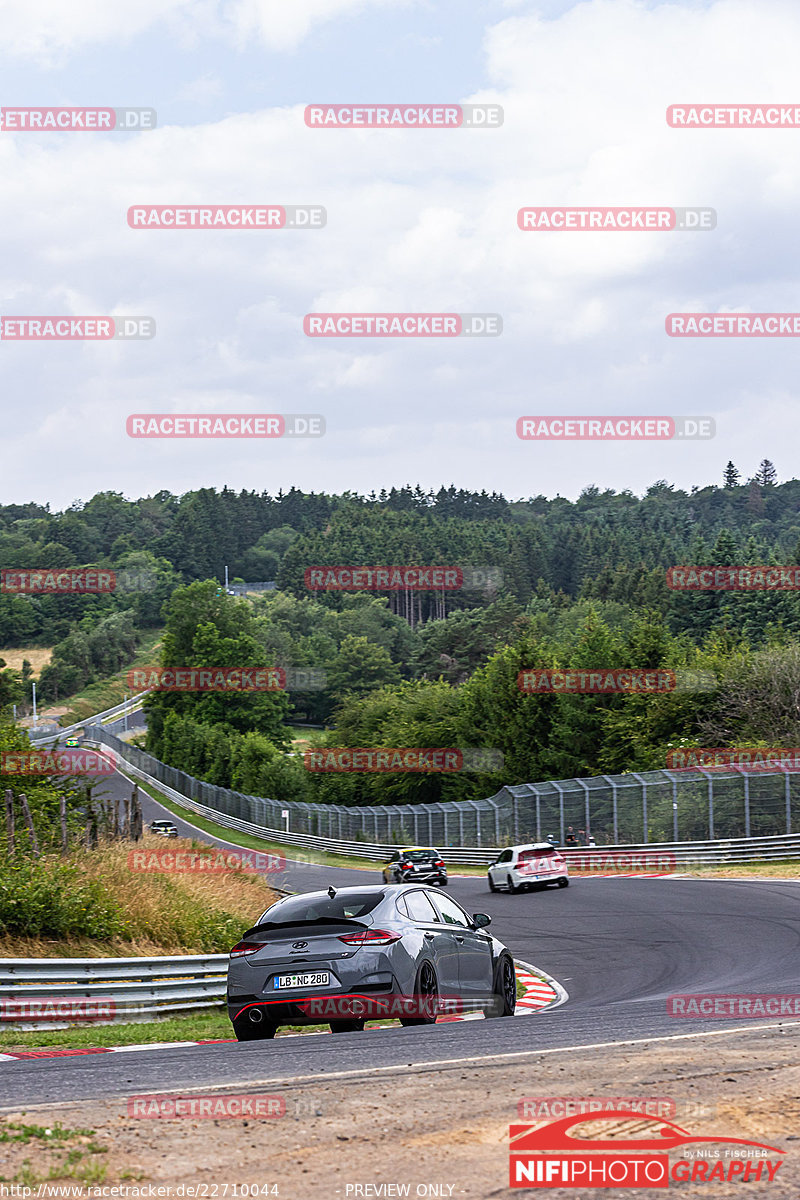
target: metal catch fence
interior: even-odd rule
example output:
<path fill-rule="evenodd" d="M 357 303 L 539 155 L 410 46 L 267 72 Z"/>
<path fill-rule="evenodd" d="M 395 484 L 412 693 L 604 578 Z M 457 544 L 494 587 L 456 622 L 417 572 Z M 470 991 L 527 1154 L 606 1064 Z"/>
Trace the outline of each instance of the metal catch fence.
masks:
<path fill-rule="evenodd" d="M 510 785 L 484 800 L 426 804 L 351 807 L 277 800 L 239 793 L 195 778 L 120 740 L 105 728 L 93 727 L 90 736 L 160 783 L 223 816 L 284 835 L 309 835 L 319 839 L 386 845 L 430 844 L 439 847 L 492 847 L 541 840 L 551 833 L 564 845 L 573 835 L 578 846 L 592 835 L 598 845 L 642 845 L 789 835 L 800 825 L 800 774 L 787 770 L 754 773 L 731 767 L 724 770 L 659 771 Z"/>

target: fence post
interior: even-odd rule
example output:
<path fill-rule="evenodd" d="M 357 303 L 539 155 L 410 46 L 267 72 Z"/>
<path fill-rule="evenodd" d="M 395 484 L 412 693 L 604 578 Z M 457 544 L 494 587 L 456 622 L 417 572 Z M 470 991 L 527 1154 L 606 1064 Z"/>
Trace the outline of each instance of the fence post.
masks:
<path fill-rule="evenodd" d="M 142 837 L 143 831 L 143 821 L 139 793 L 138 784 L 134 784 L 131 800 L 130 836 L 132 840 L 137 841 Z"/>
<path fill-rule="evenodd" d="M 587 840 L 587 845 L 590 832 L 591 821 L 590 804 L 590 794 L 588 786 L 583 780 L 578 779 L 577 781 L 584 790 L 584 809 L 585 813 L 584 820 L 584 830 Z"/>
<path fill-rule="evenodd" d="M 786 820 L 786 829 L 787 835 L 791 835 L 791 798 L 790 775 L 787 768 L 785 771 L 785 798 Z"/>
<path fill-rule="evenodd" d="M 614 844 L 619 844 L 618 817 L 618 790 L 617 786 L 609 776 L 603 774 L 602 778 L 608 783 L 612 790 L 612 808 L 613 830 L 613 840 Z M 641 783 L 643 782 L 636 773 L 632 773 L 637 780 Z M 587 837 L 590 832 L 589 828 L 587 823 L 586 833 Z M 587 821 L 589 819 L 587 810 Z"/>
<path fill-rule="evenodd" d="M 63 793 L 59 795 L 59 812 L 61 843 L 61 852 L 63 856 L 68 853 L 68 841 L 66 811 L 66 798 Z"/>
<path fill-rule="evenodd" d="M 39 853 L 38 842 L 34 825 L 27 799 L 26 794 L 20 794 L 19 799 L 23 814 L 30 837 L 33 856 L 39 858 Z"/>
<path fill-rule="evenodd" d="M 678 841 L 678 811 L 677 788 L 677 779 L 673 778 L 672 782 L 673 788 L 673 841 L 677 843 Z"/>
<path fill-rule="evenodd" d="M 13 802 L 13 793 L 11 789 L 6 789 L 4 796 L 7 846 L 9 857 L 13 858 L 15 854 L 15 826 Z"/>
<path fill-rule="evenodd" d="M 648 784 L 641 774 L 634 772 L 629 772 L 640 785 L 642 789 L 642 811 L 643 833 L 643 844 L 647 844 L 649 836 L 647 814 L 647 790 Z M 614 842 L 618 845 L 617 807 L 616 800 L 616 789 L 612 783 L 614 790 Z"/>
<path fill-rule="evenodd" d="M 745 772 L 743 773 L 744 781 L 744 806 L 745 828 L 745 837 L 749 838 L 751 835 L 750 810 L 749 775 Z"/>
<path fill-rule="evenodd" d="M 700 772 L 706 775 L 708 784 L 708 802 L 709 824 L 709 840 L 714 840 L 715 836 L 714 817 L 713 782 L 713 778 L 711 774 L 707 772 Z"/>
<path fill-rule="evenodd" d="M 516 793 L 512 793 L 513 809 L 514 839 L 515 843 L 519 844 L 520 839 L 519 828 L 519 797 Z"/>
<path fill-rule="evenodd" d="M 541 799 L 538 789 L 536 789 L 535 794 L 536 824 L 536 837 L 537 841 L 542 841 L 541 826 Z"/>
<path fill-rule="evenodd" d="M 556 781 L 551 781 L 553 786 L 557 790 L 559 797 L 560 831 L 560 841 L 563 846 L 565 837 L 564 795 L 563 790 Z"/>

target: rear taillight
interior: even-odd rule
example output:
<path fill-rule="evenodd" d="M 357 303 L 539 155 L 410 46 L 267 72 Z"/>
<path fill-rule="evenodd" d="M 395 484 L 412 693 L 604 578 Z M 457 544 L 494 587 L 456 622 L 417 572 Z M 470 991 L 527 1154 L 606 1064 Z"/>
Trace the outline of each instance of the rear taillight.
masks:
<path fill-rule="evenodd" d="M 444 868 L 444 862 L 440 860 L 434 862 L 433 866 L 440 868 Z"/>
<path fill-rule="evenodd" d="M 359 946 L 364 945 L 377 946 L 388 945 L 401 939 L 401 934 L 379 929 L 361 931 L 357 933 L 345 935 L 339 935 L 339 940 L 346 944 Z"/>
<path fill-rule="evenodd" d="M 241 941 L 230 950 L 230 958 L 243 956 L 251 954 L 262 948 L 260 943 Z"/>

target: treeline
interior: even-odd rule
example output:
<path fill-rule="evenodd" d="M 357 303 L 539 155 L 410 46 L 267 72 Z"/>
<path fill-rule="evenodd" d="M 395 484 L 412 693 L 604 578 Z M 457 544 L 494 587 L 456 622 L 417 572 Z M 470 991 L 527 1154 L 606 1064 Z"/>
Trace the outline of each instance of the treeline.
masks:
<path fill-rule="evenodd" d="M 276 798 L 352 805 L 433 802 L 484 797 L 506 784 L 666 768 L 672 750 L 699 745 L 800 746 L 800 643 L 778 623 L 754 644 L 731 627 L 713 628 L 700 636 L 674 631 L 657 608 L 637 609 L 623 602 L 569 598 L 555 593 L 536 595 L 524 609 L 507 596 L 480 610 L 463 610 L 414 630 L 388 610 L 385 600 L 364 595 L 345 596 L 340 610 L 280 592 L 252 603 L 220 595 L 213 580 L 178 590 L 168 606 L 164 666 L 323 666 L 325 686 L 308 694 L 157 694 L 148 699 L 147 749 L 161 760 L 218 785 Z M 288 722 L 311 714 L 328 718 L 321 747 L 395 747 L 491 749 L 502 754 L 502 769 L 490 772 L 329 773 L 309 771 L 301 754 L 289 752 Z M 635 669 L 674 672 L 680 683 L 673 691 L 592 695 L 526 692 L 519 687 L 520 673 L 537 669 Z M 760 603 L 762 596 L 738 597 Z"/>

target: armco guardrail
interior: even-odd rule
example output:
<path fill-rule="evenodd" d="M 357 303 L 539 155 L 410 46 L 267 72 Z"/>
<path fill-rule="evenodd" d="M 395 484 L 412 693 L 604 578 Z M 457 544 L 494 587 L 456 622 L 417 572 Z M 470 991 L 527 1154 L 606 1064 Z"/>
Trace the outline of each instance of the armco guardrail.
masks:
<path fill-rule="evenodd" d="M 561 847 L 568 860 L 579 858 L 585 861 L 574 865 L 589 872 L 617 871 L 670 870 L 683 865 L 729 863 L 800 858 L 800 834 L 769 837 L 713 840 L 689 842 L 622 844 L 591 847 Z M 164 784 L 127 760 L 125 773 L 149 784 L 187 811 L 203 816 L 223 826 L 275 844 L 305 848 L 378 862 L 385 862 L 400 845 L 327 838 L 267 827 L 235 817 L 203 804 Z M 449 865 L 486 866 L 497 858 L 503 847 L 479 848 L 457 847 L 438 844 Z M 129 757 L 123 754 L 130 747 L 120 742 L 119 757 Z M 91 744 L 102 745 L 114 736 L 106 735 L 102 742 L 96 741 Z"/>
<path fill-rule="evenodd" d="M 228 954 L 192 956 L 161 956 L 149 958 L 35 959 L 0 959 L 0 1028 L 8 1027 L 33 1029 L 60 1028 L 72 1023 L 68 1015 L 82 1001 L 112 1001 L 113 1016 L 94 1023 L 149 1021 L 154 1016 L 217 1007 L 224 1003 Z"/>
<path fill-rule="evenodd" d="M 144 691 L 115 706 L 102 712 L 93 715 L 85 720 L 67 727 L 59 728 L 57 732 L 50 732 L 38 737 L 35 729 L 27 730 L 30 741 L 36 744 L 42 744 L 68 736 L 77 731 L 99 725 L 106 719 L 120 717 L 138 710 L 143 700 L 150 692 Z"/>

